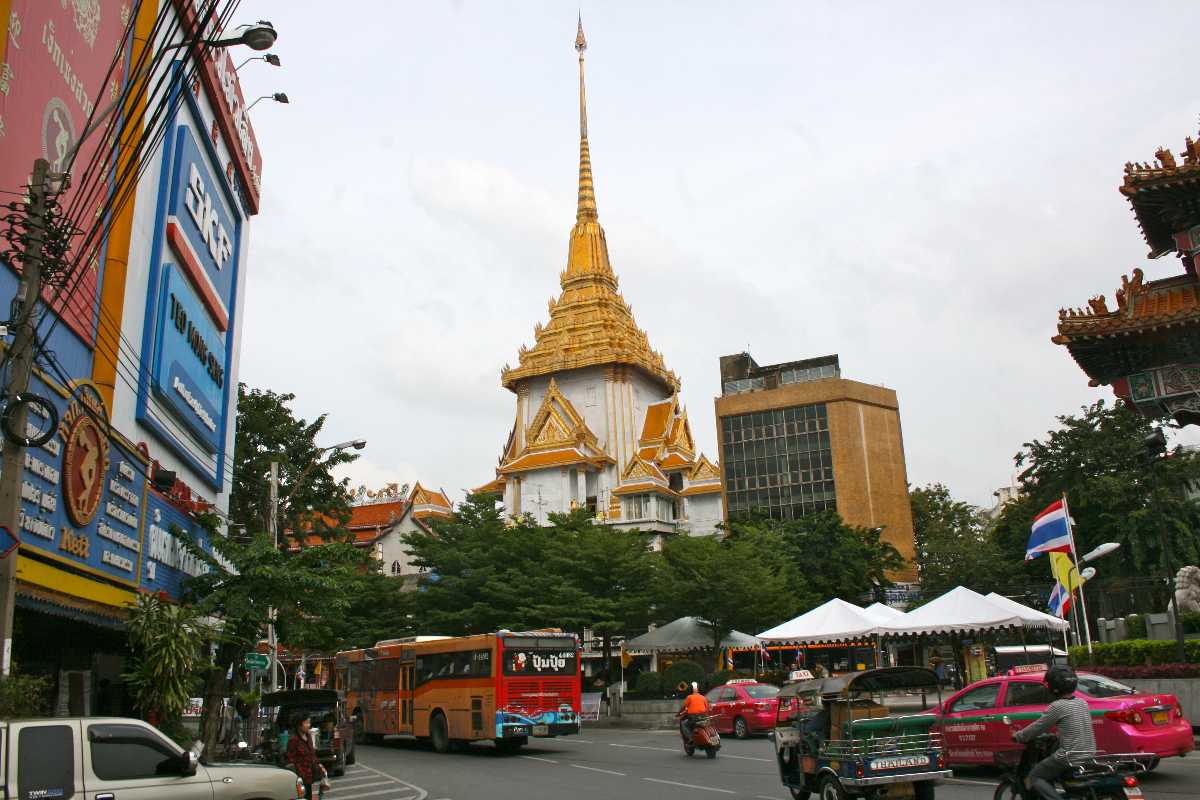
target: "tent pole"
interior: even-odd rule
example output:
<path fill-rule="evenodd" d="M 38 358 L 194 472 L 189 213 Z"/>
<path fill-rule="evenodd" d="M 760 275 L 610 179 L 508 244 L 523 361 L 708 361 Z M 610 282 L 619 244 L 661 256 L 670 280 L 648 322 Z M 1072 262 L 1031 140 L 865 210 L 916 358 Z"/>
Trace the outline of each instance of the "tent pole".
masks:
<path fill-rule="evenodd" d="M 1030 664 L 1030 657 L 1026 642 L 1024 625 L 1020 625 L 1020 632 L 1022 644 L 1022 648 L 1024 653 L 1024 662 L 1026 665 Z"/>

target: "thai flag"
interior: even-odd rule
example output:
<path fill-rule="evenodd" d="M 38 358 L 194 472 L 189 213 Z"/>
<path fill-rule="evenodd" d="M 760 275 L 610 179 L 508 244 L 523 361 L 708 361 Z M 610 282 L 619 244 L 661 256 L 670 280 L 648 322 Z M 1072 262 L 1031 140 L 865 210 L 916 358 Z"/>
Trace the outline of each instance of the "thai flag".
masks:
<path fill-rule="evenodd" d="M 1056 581 L 1048 602 L 1050 612 L 1062 619 L 1065 619 L 1070 610 L 1071 600 L 1071 593 L 1063 584 Z"/>
<path fill-rule="evenodd" d="M 1046 552 L 1070 552 L 1072 548 L 1065 502 L 1060 499 L 1049 506 L 1036 516 L 1032 525 L 1025 558 L 1026 562 Z"/>

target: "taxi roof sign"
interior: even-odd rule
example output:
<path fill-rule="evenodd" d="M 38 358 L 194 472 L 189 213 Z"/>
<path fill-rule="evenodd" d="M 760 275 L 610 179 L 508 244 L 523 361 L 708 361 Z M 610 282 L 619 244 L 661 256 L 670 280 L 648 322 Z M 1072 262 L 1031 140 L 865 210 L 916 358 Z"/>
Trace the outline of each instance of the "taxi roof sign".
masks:
<path fill-rule="evenodd" d="M 726 685 L 731 685 L 754 684 L 759 682 L 756 679 L 750 678 L 740 678 L 738 679 L 731 679 L 727 681 Z"/>
<path fill-rule="evenodd" d="M 1008 674 L 1011 675 L 1025 674 L 1039 672 L 1044 672 L 1049 668 L 1044 664 L 1028 664 L 1024 665 L 1017 665 L 1008 670 Z"/>
<path fill-rule="evenodd" d="M 788 680 L 793 681 L 810 680 L 814 679 L 814 675 L 808 670 L 802 669 L 800 670 L 794 670 L 789 673 Z"/>

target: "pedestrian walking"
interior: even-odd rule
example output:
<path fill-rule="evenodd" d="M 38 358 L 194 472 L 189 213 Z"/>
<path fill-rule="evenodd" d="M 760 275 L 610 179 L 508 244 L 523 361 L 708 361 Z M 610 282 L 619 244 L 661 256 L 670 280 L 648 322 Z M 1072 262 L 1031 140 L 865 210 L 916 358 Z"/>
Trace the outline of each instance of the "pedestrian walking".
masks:
<path fill-rule="evenodd" d="M 306 791 L 305 799 L 314 800 L 314 788 L 325 779 L 325 770 L 319 761 L 315 747 L 310 736 L 311 722 L 309 716 L 302 713 L 294 719 L 287 745 L 286 761 L 304 783 Z"/>

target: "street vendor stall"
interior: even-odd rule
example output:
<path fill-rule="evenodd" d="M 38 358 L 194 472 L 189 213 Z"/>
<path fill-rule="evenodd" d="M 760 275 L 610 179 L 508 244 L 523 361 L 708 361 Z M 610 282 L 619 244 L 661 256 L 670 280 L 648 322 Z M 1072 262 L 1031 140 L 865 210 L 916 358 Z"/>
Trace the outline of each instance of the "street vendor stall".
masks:
<path fill-rule="evenodd" d="M 781 664 L 811 670 L 819 666 L 826 672 L 859 670 L 879 664 L 878 628 L 883 618 L 883 612 L 869 613 L 861 607 L 834 597 L 825 603 L 793 619 L 762 632 L 758 635 L 770 653 L 780 653 Z"/>

